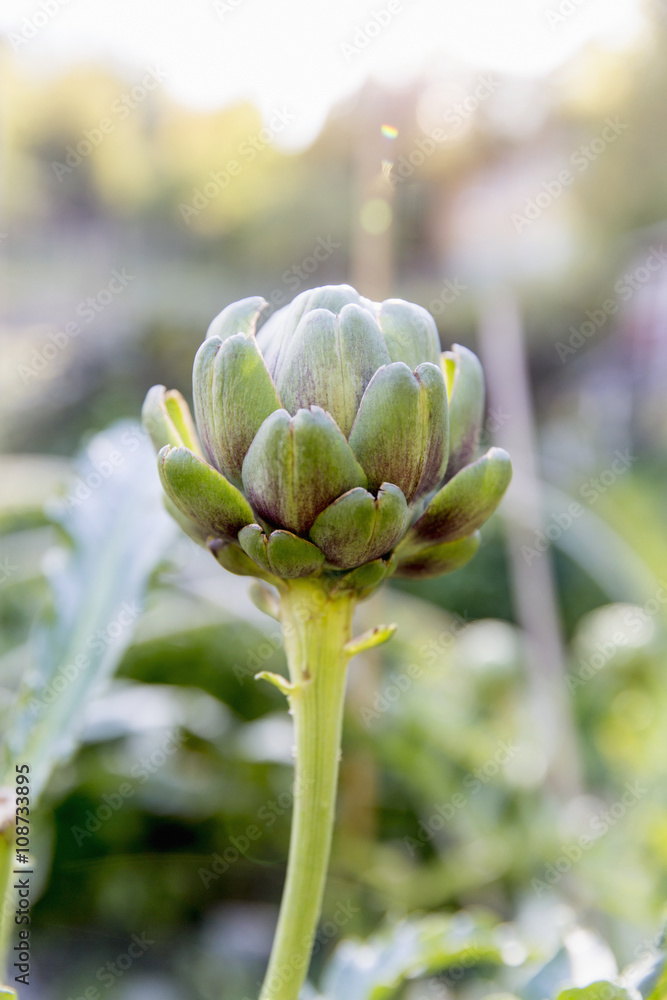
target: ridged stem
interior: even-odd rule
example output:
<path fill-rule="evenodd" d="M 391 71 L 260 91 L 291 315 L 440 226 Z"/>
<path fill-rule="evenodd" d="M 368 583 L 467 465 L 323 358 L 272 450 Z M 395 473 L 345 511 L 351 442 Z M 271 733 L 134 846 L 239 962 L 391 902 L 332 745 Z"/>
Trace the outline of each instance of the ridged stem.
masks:
<path fill-rule="evenodd" d="M 349 655 L 343 648 L 351 636 L 351 622 L 355 599 L 350 593 L 331 597 L 316 580 L 291 581 L 282 597 L 280 613 L 292 687 L 289 696 L 294 722 L 296 751 L 293 818 L 286 879 L 275 938 L 259 1000 L 296 1000 L 307 973 L 321 907 L 329 859 L 334 819 L 346 672 Z"/>

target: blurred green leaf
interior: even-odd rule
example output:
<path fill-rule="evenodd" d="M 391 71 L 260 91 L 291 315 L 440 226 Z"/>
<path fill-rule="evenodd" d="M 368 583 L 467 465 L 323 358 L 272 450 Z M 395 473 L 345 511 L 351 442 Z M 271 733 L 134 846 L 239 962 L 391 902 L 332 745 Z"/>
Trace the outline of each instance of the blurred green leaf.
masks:
<path fill-rule="evenodd" d="M 628 991 L 614 983 L 606 980 L 601 980 L 592 983 L 585 987 L 568 989 L 562 992 L 558 995 L 558 1000 L 632 1000 L 634 994 Z"/>
<path fill-rule="evenodd" d="M 25 679 L 16 704 L 6 707 L 5 736 L 2 748 L 2 771 L 6 776 L 16 760 L 30 762 L 32 796 L 40 795 L 54 767 L 73 753 L 84 718 L 86 705 L 115 670 L 132 637 L 134 626 L 141 612 L 146 586 L 174 530 L 163 508 L 151 444 L 135 424 L 123 423 L 94 438 L 76 463 L 77 482 L 54 516 L 71 543 L 69 551 L 55 550 L 48 573 L 53 597 L 53 617 L 40 625 L 34 638 L 33 669 Z"/>
<path fill-rule="evenodd" d="M 459 979 L 459 968 L 467 970 L 486 965 L 502 965 L 501 953 L 493 940 L 491 921 L 474 917 L 466 912 L 454 915 L 434 915 L 407 919 L 391 927 L 383 929 L 365 942 L 350 940 L 343 941 L 336 950 L 322 978 L 322 993 L 329 1000 L 383 1000 L 392 996 L 406 980 L 455 968 Z"/>
<path fill-rule="evenodd" d="M 568 993 L 577 994 L 592 990 L 581 1000 L 623 1000 L 626 996 L 624 989 L 602 977 L 615 977 L 617 966 L 613 953 L 605 941 L 597 934 L 583 927 L 570 928 L 563 936 L 563 944 L 552 958 L 537 971 L 520 992 L 521 1000 L 543 1000 Z M 588 979 L 592 982 L 584 987 L 575 985 Z M 607 997 L 603 988 L 611 991 Z M 600 987 L 598 992 L 593 991 L 596 986 Z M 574 994 L 569 1000 L 575 1000 Z"/>
<path fill-rule="evenodd" d="M 618 980 L 633 993 L 639 993 L 645 999 L 655 997 L 655 1000 L 661 1000 L 667 993 L 667 982 L 665 978 L 667 955 L 665 948 L 665 938 L 663 933 L 659 946 L 624 969 Z"/>
<path fill-rule="evenodd" d="M 0 459 L 0 530 L 7 531 L 12 530 L 19 526 L 30 526 L 45 523 L 44 505 L 57 489 L 61 488 L 71 473 L 70 460 L 50 455 L 2 455 Z"/>
<path fill-rule="evenodd" d="M 521 1000 L 544 1000 L 549 997 L 555 996 L 562 986 L 571 976 L 571 968 L 570 957 L 565 947 L 561 947 L 557 952 L 529 981 L 520 992 Z M 593 1000 L 592 996 L 589 1000 Z"/>

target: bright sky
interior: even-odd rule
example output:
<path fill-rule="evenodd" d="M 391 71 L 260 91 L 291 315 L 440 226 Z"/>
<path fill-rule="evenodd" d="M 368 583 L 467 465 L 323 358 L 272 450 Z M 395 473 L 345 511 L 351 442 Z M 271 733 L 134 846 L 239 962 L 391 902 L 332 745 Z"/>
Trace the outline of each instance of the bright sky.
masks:
<path fill-rule="evenodd" d="M 135 75 L 157 64 L 166 77 L 165 88 L 179 100 L 196 107 L 211 108 L 242 98 L 254 99 L 268 121 L 273 111 L 284 106 L 295 119 L 282 141 L 291 146 L 306 144 L 315 136 L 332 104 L 352 94 L 368 74 L 396 85 L 425 70 L 442 73 L 443 68 L 472 72 L 494 71 L 536 78 L 555 69 L 590 41 L 617 49 L 630 42 L 645 26 L 637 0 L 479 0 L 128 0 L 1 0 L 0 25 L 20 59 L 43 72 L 81 60 L 108 61 Z"/>

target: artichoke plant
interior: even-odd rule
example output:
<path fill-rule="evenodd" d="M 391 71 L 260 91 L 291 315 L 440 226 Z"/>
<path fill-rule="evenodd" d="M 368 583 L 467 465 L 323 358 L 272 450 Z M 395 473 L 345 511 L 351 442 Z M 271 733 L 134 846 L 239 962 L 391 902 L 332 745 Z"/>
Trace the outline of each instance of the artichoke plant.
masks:
<path fill-rule="evenodd" d="M 282 622 L 290 678 L 262 673 L 286 694 L 291 704 L 296 734 L 296 774 L 293 829 L 283 902 L 262 1000 L 295 1000 L 305 975 L 321 903 L 332 831 L 346 665 L 351 656 L 392 636 L 394 626 L 380 626 L 358 639 L 351 639 L 352 613 L 357 600 L 368 595 L 388 576 L 422 577 L 451 572 L 466 563 L 479 548 L 479 528 L 497 506 L 512 476 L 509 455 L 497 447 L 476 458 L 484 410 L 483 374 L 475 354 L 460 345 L 442 354 L 435 321 L 424 308 L 395 298 L 375 304 L 344 284 L 304 291 L 257 330 L 257 321 L 268 303 L 256 296 L 229 305 L 213 321 L 193 363 L 194 421 L 180 392 L 155 385 L 147 395 L 142 418 L 158 452 L 158 466 L 168 509 L 189 535 L 208 548 L 227 570 L 272 584 L 278 593 L 256 584 L 254 594 L 259 605 Z"/>
<path fill-rule="evenodd" d="M 325 578 L 333 588 L 348 587 L 367 592 L 389 574 L 411 577 L 442 574 L 460 567 L 473 556 L 479 544 L 478 529 L 498 505 L 511 476 L 510 456 L 496 447 L 474 461 L 483 417 L 484 397 L 482 369 L 473 352 L 458 346 L 442 355 L 435 321 L 422 307 L 395 299 L 378 304 L 362 298 L 350 286 L 331 286 L 304 292 L 256 331 L 257 320 L 268 303 L 255 296 L 230 305 L 217 316 L 195 358 L 193 384 L 196 427 L 181 393 L 157 385 L 147 393 L 143 419 L 159 453 L 158 466 L 169 508 L 188 533 L 207 546 L 230 572 L 266 579 Z"/>

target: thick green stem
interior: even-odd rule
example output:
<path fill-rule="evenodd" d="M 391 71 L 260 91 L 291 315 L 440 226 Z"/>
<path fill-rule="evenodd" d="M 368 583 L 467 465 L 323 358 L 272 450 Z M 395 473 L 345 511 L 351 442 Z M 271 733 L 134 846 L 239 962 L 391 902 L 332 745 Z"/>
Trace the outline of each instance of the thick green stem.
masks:
<path fill-rule="evenodd" d="M 351 621 L 355 598 L 350 593 L 331 598 L 316 580 L 297 580 L 291 582 L 281 601 L 281 617 L 292 686 L 289 697 L 294 718 L 296 753 L 293 820 L 286 879 L 276 934 L 260 1000 L 296 1000 L 307 973 L 325 885 L 334 820 L 346 669 L 350 654 L 343 648 L 351 636 Z"/>

